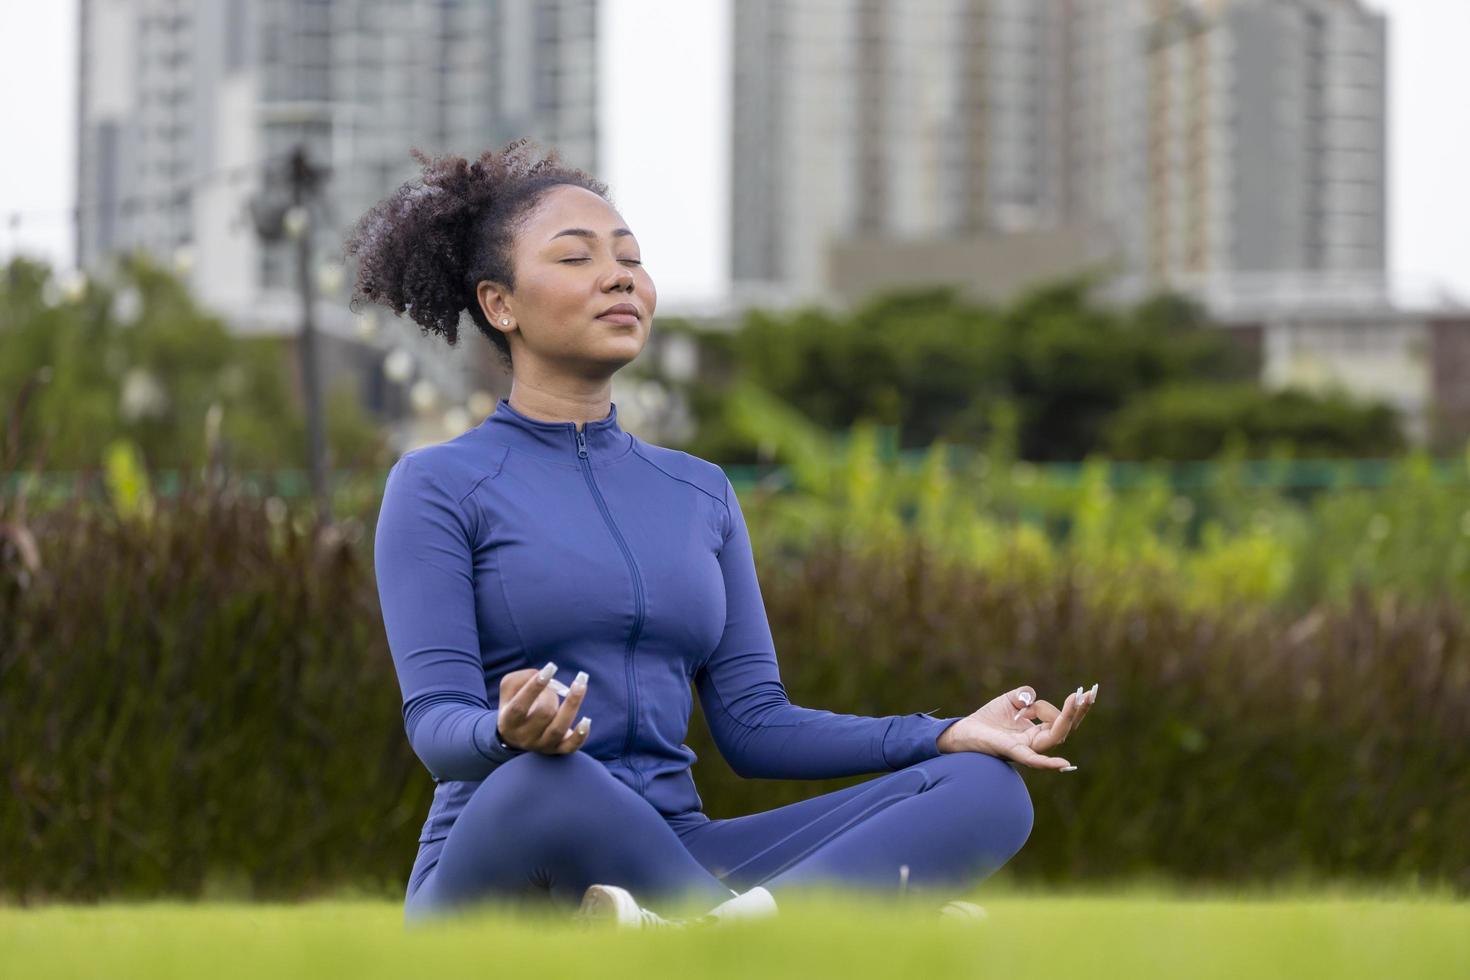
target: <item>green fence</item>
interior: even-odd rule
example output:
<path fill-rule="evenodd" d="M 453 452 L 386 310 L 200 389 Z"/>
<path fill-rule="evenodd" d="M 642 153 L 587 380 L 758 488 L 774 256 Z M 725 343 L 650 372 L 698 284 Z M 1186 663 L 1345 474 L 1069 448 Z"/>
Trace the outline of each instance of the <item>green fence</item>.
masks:
<path fill-rule="evenodd" d="M 1385 487 L 1402 459 L 1326 459 L 1248 460 L 1241 462 L 1240 479 L 1246 487 L 1289 491 Z M 1139 486 L 1153 473 L 1163 473 L 1176 491 L 1187 492 L 1217 485 L 1224 464 L 1215 461 L 1160 463 L 1113 461 L 1108 464 L 1109 484 L 1122 491 Z M 0 495 L 15 496 L 26 481 L 28 496 L 52 499 L 82 495 L 102 499 L 104 492 L 100 469 L 88 471 L 7 472 L 0 481 Z M 310 495 L 309 473 L 303 469 L 281 469 L 270 471 L 231 471 L 231 477 L 245 491 L 291 499 Z M 778 491 L 793 485 L 788 468 L 780 464 L 728 464 L 723 467 L 738 491 L 758 486 Z M 1015 476 L 1043 487 L 1068 488 L 1079 484 L 1084 463 L 1037 463 L 1015 462 Z M 387 470 L 340 469 L 330 475 L 332 487 L 360 493 L 381 491 Z M 1434 460 L 1435 480 L 1443 485 L 1470 485 L 1470 469 L 1462 457 Z M 180 470 L 168 469 L 150 472 L 153 492 L 167 498 L 176 495 L 184 476 Z M 881 458 L 904 469 L 917 469 L 927 450 L 886 451 Z M 979 450 L 955 445 L 947 450 L 950 463 L 955 470 L 966 467 Z"/>

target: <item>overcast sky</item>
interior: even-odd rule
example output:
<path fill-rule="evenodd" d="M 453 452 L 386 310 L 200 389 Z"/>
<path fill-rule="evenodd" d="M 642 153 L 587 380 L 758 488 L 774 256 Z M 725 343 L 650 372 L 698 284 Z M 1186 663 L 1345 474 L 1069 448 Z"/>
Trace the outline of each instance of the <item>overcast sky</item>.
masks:
<path fill-rule="evenodd" d="M 639 237 L 644 259 L 659 289 L 660 305 L 719 294 L 727 258 L 728 112 L 728 0 L 613 0 L 602 9 L 602 26 L 619 57 L 605 60 L 599 96 L 604 139 L 602 172 L 621 211 Z M 1470 114 L 1465 110 L 1470 78 L 1470 0 L 1364 0 L 1390 16 L 1390 265 L 1396 277 L 1419 292 L 1437 283 L 1470 300 Z M 0 158 L 0 256 L 18 247 L 64 266 L 72 261 L 68 209 L 74 197 L 76 0 L 0 0 L 0 94 L 7 150 Z"/>

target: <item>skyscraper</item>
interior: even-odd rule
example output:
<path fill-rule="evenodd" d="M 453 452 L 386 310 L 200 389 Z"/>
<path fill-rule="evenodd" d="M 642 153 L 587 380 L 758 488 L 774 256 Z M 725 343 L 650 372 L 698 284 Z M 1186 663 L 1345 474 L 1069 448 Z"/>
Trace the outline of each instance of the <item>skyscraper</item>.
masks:
<path fill-rule="evenodd" d="M 1165 282 L 1329 272 L 1382 277 L 1386 256 L 1386 27 L 1382 16 L 1365 10 L 1354 0 L 1219 0 L 1202 3 L 1155 0 L 1146 47 L 1148 64 L 1148 273 Z"/>
<path fill-rule="evenodd" d="M 524 135 L 576 166 L 597 169 L 595 100 L 597 0 L 351 0 L 81 0 L 77 264 L 90 269 L 121 248 L 142 247 L 168 258 L 185 248 L 196 294 L 242 329 L 293 331 L 297 319 L 289 254 L 284 246 L 265 246 L 256 237 L 245 205 L 269 177 L 267 167 L 303 143 L 316 163 L 331 167 L 324 226 L 316 230 L 317 256 L 330 260 L 357 216 L 419 169 L 408 150 L 473 156 Z M 324 302 L 321 321 L 325 331 L 350 329 L 341 301 Z"/>
<path fill-rule="evenodd" d="M 900 4 L 871 0 L 744 0 L 734 5 L 732 276 L 736 282 L 770 283 L 815 293 L 826 286 L 826 250 L 834 240 L 879 233 L 914 238 L 971 233 L 989 228 L 1028 229 L 1055 225 L 1062 207 L 1063 4 L 1012 0 L 921 0 Z"/>
<path fill-rule="evenodd" d="M 1240 281 L 1240 277 L 1298 277 L 1326 272 L 1382 278 L 1385 261 L 1385 22 L 1353 0 L 908 0 L 743 0 L 735 6 L 733 278 L 817 296 L 828 290 L 828 256 L 835 243 L 871 236 L 918 241 L 1078 227 L 1120 270 L 1153 286 Z"/>

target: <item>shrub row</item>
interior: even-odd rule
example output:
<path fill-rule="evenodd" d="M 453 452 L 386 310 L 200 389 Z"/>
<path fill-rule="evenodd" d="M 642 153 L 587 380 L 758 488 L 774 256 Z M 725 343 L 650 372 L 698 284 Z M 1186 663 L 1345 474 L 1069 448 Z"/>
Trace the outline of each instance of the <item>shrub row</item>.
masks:
<path fill-rule="evenodd" d="M 1257 610 L 1187 611 L 1145 586 L 1128 605 L 1093 602 L 1086 579 L 1062 567 L 1044 581 L 1016 584 L 942 557 L 916 539 L 878 553 L 820 541 L 799 549 L 757 548 L 762 584 L 788 692 L 800 704 L 846 712 L 963 714 L 1022 682 L 1058 704 L 1076 686 L 1100 681 L 1100 703 L 1061 752 L 1081 767 L 1070 775 L 1023 769 L 1037 809 L 1031 840 L 1006 870 L 1020 878 L 1065 882 L 1157 872 L 1195 881 L 1271 881 L 1287 874 L 1389 880 L 1417 877 L 1470 888 L 1470 619 L 1449 599 L 1405 604 L 1359 590 L 1348 605 L 1319 606 L 1302 615 Z M 352 521 L 316 526 L 256 497 L 192 489 L 128 514 L 78 506 L 0 515 L 0 848 L 0 894 L 20 900 L 202 895 L 223 890 L 263 897 L 301 897 L 347 886 L 400 896 L 433 784 L 408 747 L 372 575 L 370 527 Z M 736 779 L 720 758 L 696 709 L 688 743 L 700 756 L 694 775 L 711 816 L 760 811 L 871 777 L 811 782 Z"/>

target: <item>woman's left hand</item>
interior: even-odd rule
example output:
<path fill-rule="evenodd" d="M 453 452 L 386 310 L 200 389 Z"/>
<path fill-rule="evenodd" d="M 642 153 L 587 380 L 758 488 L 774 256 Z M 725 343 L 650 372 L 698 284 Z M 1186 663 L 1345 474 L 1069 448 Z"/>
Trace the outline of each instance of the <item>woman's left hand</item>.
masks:
<path fill-rule="evenodd" d="M 1040 754 L 1065 741 L 1089 710 L 1096 696 L 1097 684 L 1090 690 L 1069 694 L 1061 710 L 1045 700 L 1038 700 L 1031 686 L 1022 686 L 997 697 L 972 714 L 954 723 L 941 734 L 937 742 L 940 752 L 976 751 L 1010 759 L 1035 768 L 1061 769 L 1072 766 L 1066 759 Z M 1032 718 L 1039 718 L 1042 724 L 1034 724 Z"/>

